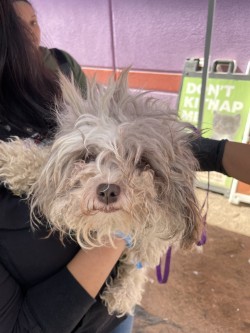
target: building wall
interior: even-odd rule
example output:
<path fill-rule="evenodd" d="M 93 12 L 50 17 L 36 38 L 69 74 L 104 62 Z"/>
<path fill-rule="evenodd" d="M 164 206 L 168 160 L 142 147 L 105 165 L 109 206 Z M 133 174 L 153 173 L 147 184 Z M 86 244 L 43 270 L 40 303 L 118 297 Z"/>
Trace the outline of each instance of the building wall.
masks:
<path fill-rule="evenodd" d="M 40 0 L 31 0 L 37 11 L 42 31 L 42 44 L 48 47 L 57 47 L 67 51 L 81 64 L 86 75 L 91 76 L 97 72 L 97 79 L 101 82 L 106 82 L 112 71 L 131 65 L 133 74 L 130 78 L 129 83 L 132 88 L 142 88 L 148 90 L 158 91 L 157 96 L 163 98 L 167 98 L 172 107 L 176 107 L 178 93 L 181 86 L 182 73 L 186 58 L 203 58 L 207 18 L 208 0 L 85 0 L 52 0 L 48 1 Z M 236 59 L 239 71 L 245 72 L 249 59 L 250 47 L 247 41 L 250 34 L 250 5 L 249 0 L 217 0 L 214 20 L 213 37 L 211 51 L 211 61 L 218 59 Z"/>
<path fill-rule="evenodd" d="M 131 65 L 135 69 L 175 72 L 182 72 L 184 62 L 187 57 L 202 57 L 203 53 L 207 14 L 208 0 L 125 0 L 53 0 L 49 1 L 39 0 L 32 0 L 33 4 L 37 10 L 43 33 L 43 44 L 50 46 L 62 48 L 70 52 L 78 61 L 81 65 L 89 67 L 123 67 Z M 236 59 L 240 70 L 244 72 L 249 60 L 249 46 L 247 42 L 250 31 L 249 19 L 250 15 L 250 5 L 249 0 L 217 0 L 211 55 L 212 59 L 221 58 Z"/>

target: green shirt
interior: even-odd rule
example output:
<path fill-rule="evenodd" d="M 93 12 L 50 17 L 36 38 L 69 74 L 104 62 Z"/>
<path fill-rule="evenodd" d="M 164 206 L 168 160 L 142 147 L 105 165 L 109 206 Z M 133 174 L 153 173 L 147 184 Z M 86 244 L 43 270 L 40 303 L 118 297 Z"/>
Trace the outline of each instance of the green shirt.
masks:
<path fill-rule="evenodd" d="M 60 50 L 63 54 L 73 74 L 75 81 L 76 84 L 78 85 L 82 92 L 84 97 L 86 97 L 87 85 L 86 81 L 86 77 L 82 70 L 80 66 L 77 62 L 71 55 L 66 52 L 62 50 Z M 55 58 L 52 54 L 49 48 L 41 47 L 40 48 L 45 66 L 53 71 L 57 71 L 59 70 L 59 66 L 56 59 Z"/>

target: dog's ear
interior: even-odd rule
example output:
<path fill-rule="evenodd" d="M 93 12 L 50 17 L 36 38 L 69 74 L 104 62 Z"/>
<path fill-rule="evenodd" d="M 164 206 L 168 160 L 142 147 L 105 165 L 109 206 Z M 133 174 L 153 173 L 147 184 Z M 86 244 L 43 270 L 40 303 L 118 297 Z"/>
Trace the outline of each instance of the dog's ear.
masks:
<path fill-rule="evenodd" d="M 194 184 L 195 178 L 195 171 L 197 168 L 197 163 L 193 156 L 187 143 L 183 142 L 183 146 L 175 156 L 174 160 L 167 162 L 167 155 L 165 161 L 159 158 L 158 152 L 151 154 L 151 163 L 155 172 L 155 182 L 159 201 L 167 212 L 169 219 L 169 228 L 173 234 L 177 234 L 181 233 L 181 237 L 179 240 L 180 247 L 184 249 L 192 248 L 199 238 L 201 225 L 201 217 L 199 203 L 196 197 Z M 173 148 L 177 150 L 176 147 Z"/>
<path fill-rule="evenodd" d="M 133 122 L 127 129 L 126 136 L 121 139 L 127 151 L 131 151 L 131 147 L 134 143 L 134 150 L 141 159 L 143 165 L 147 164 L 154 174 L 154 183 L 157 195 L 157 201 L 166 215 L 166 225 L 167 235 L 171 234 L 173 238 L 178 237 L 181 248 L 191 248 L 198 240 L 200 231 L 201 219 L 199 205 L 195 193 L 195 188 L 194 184 L 195 178 L 195 172 L 198 168 L 198 164 L 191 150 L 191 139 L 189 125 L 179 121 L 176 115 L 155 112 L 153 117 L 146 117 L 140 122 Z M 164 222 L 162 227 L 164 228 Z"/>

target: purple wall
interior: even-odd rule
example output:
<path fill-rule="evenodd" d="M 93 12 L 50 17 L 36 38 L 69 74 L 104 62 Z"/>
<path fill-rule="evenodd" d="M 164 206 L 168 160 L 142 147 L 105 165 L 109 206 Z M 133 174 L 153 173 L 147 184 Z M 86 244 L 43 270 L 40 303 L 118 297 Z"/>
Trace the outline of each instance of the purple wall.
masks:
<path fill-rule="evenodd" d="M 136 69 L 144 69 L 177 72 L 182 72 L 184 62 L 187 57 L 202 57 L 203 53 L 207 14 L 208 0 L 111 0 L 52 0 L 48 1 L 40 0 L 32 0 L 34 6 L 37 10 L 43 34 L 43 44 L 49 47 L 58 47 L 66 50 L 72 54 L 81 65 L 97 67 L 111 67 L 115 64 L 118 68 L 131 65 Z M 248 41 L 250 34 L 250 4 L 249 0 L 217 0 L 211 55 L 211 59 L 224 58 L 235 59 L 240 69 L 244 72 L 250 57 L 250 47 Z"/>
<path fill-rule="evenodd" d="M 48 1 L 40 0 L 33 0 L 32 2 L 37 12 L 42 32 L 42 44 L 48 47 L 57 47 L 67 51 L 78 60 L 81 65 L 111 67 L 112 65 L 112 57 L 110 20 L 108 0 L 52 0 Z"/>

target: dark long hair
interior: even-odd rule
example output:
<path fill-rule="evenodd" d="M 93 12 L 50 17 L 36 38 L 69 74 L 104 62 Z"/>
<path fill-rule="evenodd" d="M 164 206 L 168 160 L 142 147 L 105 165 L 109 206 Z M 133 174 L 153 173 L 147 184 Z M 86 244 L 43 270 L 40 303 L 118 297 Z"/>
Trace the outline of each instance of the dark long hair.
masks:
<path fill-rule="evenodd" d="M 17 16 L 12 5 L 13 0 L 1 0 L 0 3 L 0 121 L 5 122 L 11 126 L 18 128 L 31 127 L 42 134 L 47 133 L 48 129 L 55 126 L 52 114 L 55 98 L 60 99 L 61 91 L 57 79 L 56 74 L 44 67 L 40 53 L 32 43 L 31 36 L 29 31 Z"/>

